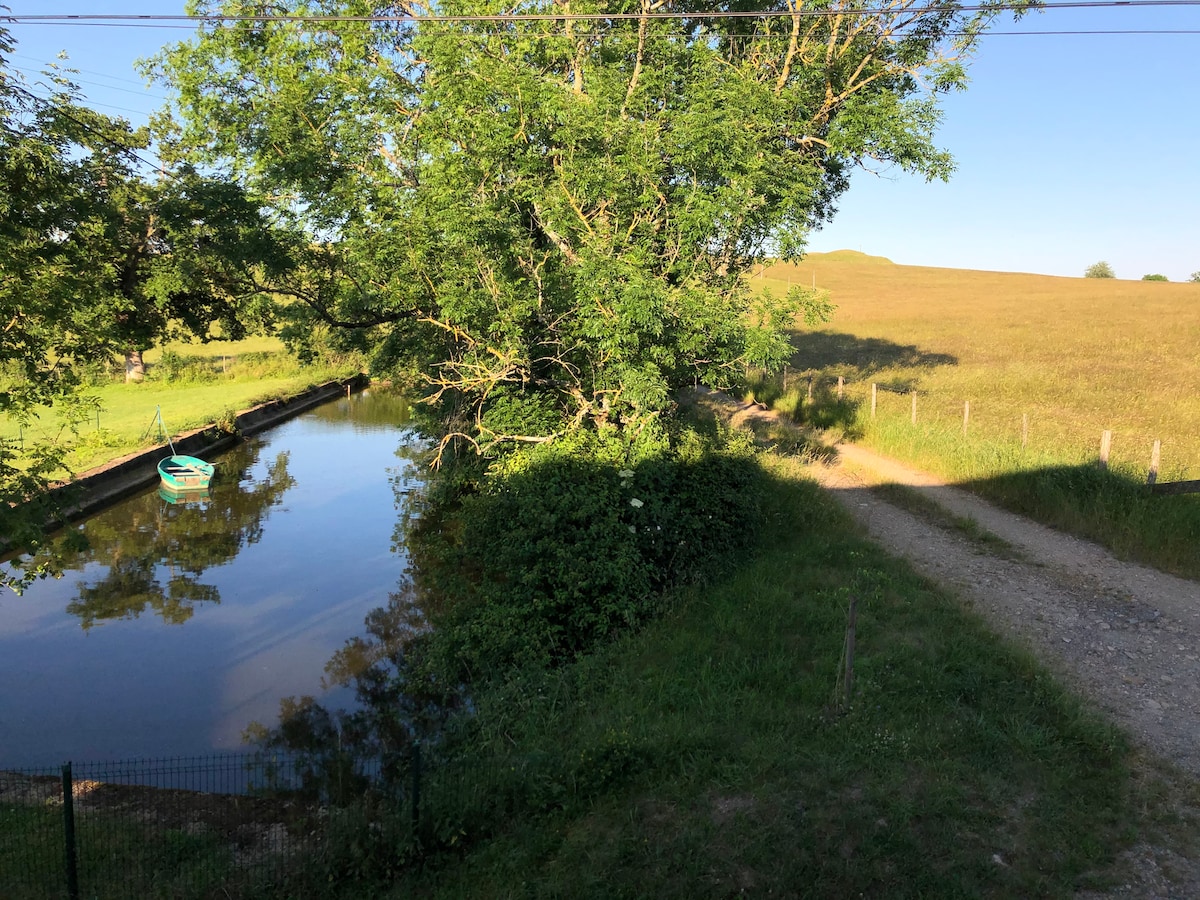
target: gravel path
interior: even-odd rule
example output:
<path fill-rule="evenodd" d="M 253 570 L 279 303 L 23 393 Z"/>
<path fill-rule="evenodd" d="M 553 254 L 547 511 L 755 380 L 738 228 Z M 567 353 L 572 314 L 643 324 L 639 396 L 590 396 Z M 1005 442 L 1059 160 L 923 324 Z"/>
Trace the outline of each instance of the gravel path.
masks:
<path fill-rule="evenodd" d="M 951 587 L 999 629 L 1018 634 L 1040 657 L 1123 726 L 1137 742 L 1156 755 L 1200 777 L 1200 584 L 1117 559 L 1095 544 L 1058 532 L 994 507 L 971 494 L 854 445 L 838 446 L 841 465 L 814 468 L 814 472 L 883 547 L 908 560 L 925 575 Z M 997 555 L 981 542 L 898 507 L 865 488 L 872 483 L 902 484 L 1012 546 L 1018 553 Z"/>
<path fill-rule="evenodd" d="M 1015 636 L 1086 698 L 1108 713 L 1152 757 L 1169 762 L 1193 776 L 1200 776 L 1200 584 L 1117 559 L 1095 544 L 1055 531 L 989 505 L 972 494 L 854 445 L 839 445 L 836 465 L 813 465 L 813 473 L 885 549 L 908 560 L 920 573 L 949 587 L 997 629 Z M 1200 861 L 1143 842 L 1130 850 L 1121 862 L 1125 882 L 1106 897 L 1200 898 Z M 878 484 L 902 484 L 945 509 L 951 522 L 913 513 L 869 489 Z M 953 518 L 972 520 L 974 530 L 996 536 L 1009 545 L 975 539 L 951 523 Z"/>

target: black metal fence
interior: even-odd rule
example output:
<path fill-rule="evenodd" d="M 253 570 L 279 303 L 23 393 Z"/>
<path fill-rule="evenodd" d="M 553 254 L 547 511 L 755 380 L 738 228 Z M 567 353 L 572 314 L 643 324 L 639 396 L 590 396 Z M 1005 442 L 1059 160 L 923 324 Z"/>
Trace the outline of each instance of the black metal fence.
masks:
<path fill-rule="evenodd" d="M 253 897 L 269 893 L 326 850 L 333 826 L 347 827 L 346 817 L 338 811 L 359 804 L 359 819 L 368 793 L 388 811 L 390 851 L 402 857 L 421 826 L 419 747 L 403 761 L 403 775 L 381 794 L 378 767 L 353 763 L 339 766 L 315 765 L 309 757 L 256 754 L 66 765 L 58 769 L 0 770 L 0 896 L 3 900 L 164 898 Z"/>
<path fill-rule="evenodd" d="M 309 754 L 268 753 L 68 765 L 57 768 L 0 771 L 0 900 L 228 900 L 314 896 L 332 880 L 388 881 L 431 853 L 459 849 L 506 826 L 513 818 L 589 802 L 611 782 L 637 770 L 638 754 L 619 741 L 578 759 L 537 752 L 516 752 L 503 758 L 469 752 L 459 759 L 417 745 L 383 759 L 359 760 L 329 748 Z"/>

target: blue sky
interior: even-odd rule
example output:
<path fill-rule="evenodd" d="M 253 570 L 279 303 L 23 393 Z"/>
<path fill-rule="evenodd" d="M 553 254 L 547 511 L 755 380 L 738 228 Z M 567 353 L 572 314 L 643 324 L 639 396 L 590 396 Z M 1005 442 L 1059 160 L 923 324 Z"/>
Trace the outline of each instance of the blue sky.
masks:
<path fill-rule="evenodd" d="M 902 264 L 1030 272 L 1077 276 L 1091 263 L 1106 259 L 1123 279 L 1161 272 L 1175 282 L 1200 269 L 1200 123 L 1196 59 L 1200 58 L 1200 7 L 1126 8 L 1053 10 L 996 26 L 1002 32 L 1105 30 L 1195 30 L 1196 34 L 1150 35 L 991 35 L 983 41 L 972 67 L 970 89 L 947 98 L 939 142 L 954 154 L 959 168 L 949 183 L 931 183 L 894 173 L 857 173 L 835 219 L 809 241 L 812 250 L 855 249 L 886 256 Z M 191 28 L 16 25 L 11 28 L 19 42 L 13 64 L 30 74 L 65 49 L 91 102 L 102 111 L 126 116 L 139 125 L 161 101 L 162 88 L 143 88 L 132 61 L 153 54 L 163 43 L 187 38 Z M 14 14 L 181 14 L 184 0 L 2 0 Z"/>

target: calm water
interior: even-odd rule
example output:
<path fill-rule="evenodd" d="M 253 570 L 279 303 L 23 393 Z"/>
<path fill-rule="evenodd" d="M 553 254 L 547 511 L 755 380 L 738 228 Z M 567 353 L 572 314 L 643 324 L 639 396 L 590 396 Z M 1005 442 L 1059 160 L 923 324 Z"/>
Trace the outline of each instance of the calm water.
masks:
<path fill-rule="evenodd" d="M 335 704 L 350 699 L 322 689 L 323 666 L 348 638 L 364 633 L 364 617 L 401 584 L 407 560 L 394 540 L 402 495 L 419 482 L 419 467 L 409 458 L 419 441 L 407 423 L 408 404 L 397 395 L 376 391 L 334 401 L 219 456 L 216 479 L 208 501 L 174 505 L 151 489 L 81 523 L 91 549 L 67 558 L 68 572 L 61 580 L 36 582 L 23 596 L 0 593 L 0 768 L 148 756 L 189 755 L 240 749 L 242 731 L 253 721 L 274 724 L 282 697 L 310 694 Z"/>

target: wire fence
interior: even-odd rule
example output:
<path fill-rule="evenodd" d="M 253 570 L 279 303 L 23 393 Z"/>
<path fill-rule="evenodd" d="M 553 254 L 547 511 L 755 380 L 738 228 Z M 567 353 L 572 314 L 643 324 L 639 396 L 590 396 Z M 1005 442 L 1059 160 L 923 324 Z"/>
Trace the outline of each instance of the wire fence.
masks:
<path fill-rule="evenodd" d="M 459 758 L 415 744 L 390 756 L 363 760 L 328 746 L 309 753 L 265 753 L 65 765 L 61 767 L 0 771 L 0 900 L 99 900 L 287 898 L 318 895 L 331 878 L 391 878 L 439 851 L 457 851 L 522 816 L 589 802 L 628 769 L 628 748 L 603 746 L 595 758 L 568 759 L 538 751 L 483 758 L 472 750 Z"/>
<path fill-rule="evenodd" d="M 4 900 L 189 898 L 261 896 L 284 881 L 303 862 L 322 852 L 330 837 L 329 823 L 344 820 L 330 812 L 351 798 L 360 799 L 381 782 L 378 763 L 315 766 L 309 756 L 254 754 L 64 765 L 60 768 L 0 771 L 0 895 Z M 408 834 L 391 834 L 399 845 L 410 844 L 420 824 L 420 750 L 415 747 L 386 793 L 393 824 L 403 822 Z"/>
<path fill-rule="evenodd" d="M 958 399 L 918 389 L 912 380 L 860 381 L 819 372 L 785 369 L 778 381 L 783 394 L 796 390 L 799 398 L 795 416 L 821 426 L 851 426 L 860 415 L 871 421 L 886 419 L 893 422 L 905 420 L 912 426 L 968 436 L 981 436 L 988 441 L 1027 450 L 1038 440 L 1035 431 L 1039 426 L 1031 412 L 1013 408 L 1014 404 Z M 1146 440 L 1127 433 L 1122 450 L 1125 469 L 1141 469 L 1154 494 L 1200 493 L 1200 480 L 1182 480 L 1171 483 L 1159 483 L 1166 443 L 1152 432 Z M 1041 439 L 1042 446 L 1061 456 L 1091 457 L 1106 469 L 1114 446 L 1114 429 L 1098 426 L 1089 434 L 1081 422 L 1064 429 L 1054 428 L 1054 440 Z M 1177 478 L 1185 478 L 1197 468 L 1177 459 L 1170 468 Z M 1070 440 L 1064 442 L 1062 431 L 1070 430 Z M 1055 414 L 1044 412 L 1043 420 Z"/>

